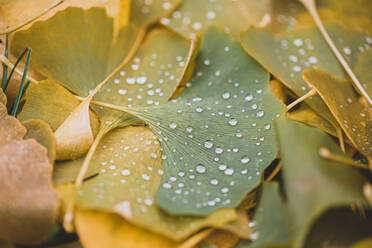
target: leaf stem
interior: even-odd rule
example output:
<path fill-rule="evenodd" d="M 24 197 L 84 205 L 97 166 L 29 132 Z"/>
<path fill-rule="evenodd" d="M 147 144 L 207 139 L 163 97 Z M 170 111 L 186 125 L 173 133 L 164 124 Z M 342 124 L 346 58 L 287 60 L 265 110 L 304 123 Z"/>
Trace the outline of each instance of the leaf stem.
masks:
<path fill-rule="evenodd" d="M 287 112 L 293 108 L 293 107 L 307 99 L 315 95 L 316 94 L 316 90 L 314 88 L 312 89 L 307 93 L 301 97 L 297 99 L 286 107 L 286 110 Z"/>
<path fill-rule="evenodd" d="M 319 154 L 322 158 L 330 160 L 344 164 L 353 166 L 359 168 L 369 170 L 369 169 L 368 165 L 360 163 L 351 159 L 347 157 L 332 153 L 328 148 L 323 147 L 319 149 Z"/>
<path fill-rule="evenodd" d="M 42 16 L 52 9 L 56 7 L 65 1 L 66 0 L 57 0 L 57 1 L 37 14 L 28 18 L 20 23 L 2 30 L 0 30 L 0 35 L 7 34 L 15 31 L 21 28 L 35 20 Z"/>
<path fill-rule="evenodd" d="M 268 177 L 265 181 L 268 182 L 272 181 L 272 180 L 279 172 L 281 168 L 281 164 L 279 163 L 276 167 Z"/>
<path fill-rule="evenodd" d="M 363 96 L 364 96 L 370 105 L 372 106 L 372 100 L 361 84 L 356 76 L 342 55 L 337 48 L 324 26 L 318 14 L 315 3 L 315 0 L 299 0 L 305 7 L 307 9 L 314 20 L 319 30 L 329 46 L 334 54 L 337 58 L 345 70 L 352 80 L 353 84 L 358 92 Z"/>

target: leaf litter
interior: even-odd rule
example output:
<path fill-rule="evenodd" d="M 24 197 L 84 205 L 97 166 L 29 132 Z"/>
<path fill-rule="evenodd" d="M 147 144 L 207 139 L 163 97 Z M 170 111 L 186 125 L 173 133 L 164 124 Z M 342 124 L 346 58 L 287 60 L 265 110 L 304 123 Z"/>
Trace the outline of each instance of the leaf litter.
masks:
<path fill-rule="evenodd" d="M 81 6 L 79 1 L 62 4 L 33 24 L 11 36 L 10 61 L 28 47 L 32 49 L 31 72 L 41 73 L 47 80 L 38 82 L 23 74 L 33 82 L 22 100 L 18 117 L 28 129 L 28 133 L 10 117 L 0 124 L 6 142 L 23 142 L 22 137 L 37 139 L 43 152 L 43 161 L 51 165 L 58 154 L 53 174 L 53 181 L 61 195 L 58 223 L 68 219 L 76 226 L 75 231 L 84 247 L 101 247 L 108 244 L 112 247 L 241 247 L 318 247 L 325 243 L 349 246 L 370 235 L 369 178 L 365 163 L 370 162 L 370 107 L 367 99 L 353 89 L 353 84 L 319 32 L 312 19 L 300 2 L 287 0 L 277 1 L 209 1 L 198 3 L 192 0 L 174 1 L 125 0 L 102 3 L 110 17 L 101 9 L 65 8 L 69 5 Z M 356 5 L 343 1 L 324 0 L 317 2 L 319 14 L 332 38 L 366 91 L 370 95 L 370 23 L 368 3 L 361 0 Z M 0 238 L 24 244 L 38 243 L 46 239 L 56 217 L 55 207 L 46 208 L 49 214 L 43 216 L 44 228 L 33 239 L 16 231 Z M 21 9 L 2 13 L 7 22 L 20 23 L 25 19 L 14 17 Z M 34 183 L 23 194 L 49 180 L 49 190 L 55 194 L 50 184 L 51 171 L 42 182 Z M 58 238 L 64 232 L 57 228 L 58 236 L 51 235 L 52 242 L 65 243 Z M 2 56 L 1 61 L 11 69 L 13 65 Z M 316 128 L 306 127 L 287 118 L 305 123 Z M 339 138 L 339 147 L 329 135 Z M 14 78 L 10 83 L 13 88 L 19 79 Z M 280 115 L 280 119 L 274 129 L 273 121 Z M 65 155 L 61 156 L 61 147 L 67 147 Z M 7 98 L 0 93 L 0 99 L 4 104 Z M 282 102 L 287 105 L 286 118 Z M 74 231 L 73 227 L 65 226 L 67 231 Z M 252 27 L 245 31 L 252 23 L 261 28 Z M 30 161 L 41 170 L 42 165 Z M 265 178 L 275 183 L 263 183 Z M 240 36 L 241 45 L 234 39 Z M 37 197 L 29 201 L 34 205 Z"/>

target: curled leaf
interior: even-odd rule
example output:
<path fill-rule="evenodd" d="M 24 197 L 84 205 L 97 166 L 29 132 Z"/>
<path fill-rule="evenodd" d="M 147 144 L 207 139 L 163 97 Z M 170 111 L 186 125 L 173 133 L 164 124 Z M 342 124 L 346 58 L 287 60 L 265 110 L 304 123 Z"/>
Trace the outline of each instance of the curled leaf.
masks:
<path fill-rule="evenodd" d="M 75 109 L 63 123 L 55 132 L 57 153 L 57 158 L 61 160 L 68 159 L 75 159 L 80 157 L 86 153 L 93 142 L 93 133 L 91 129 L 89 115 L 89 107 L 91 98 L 87 98 Z"/>

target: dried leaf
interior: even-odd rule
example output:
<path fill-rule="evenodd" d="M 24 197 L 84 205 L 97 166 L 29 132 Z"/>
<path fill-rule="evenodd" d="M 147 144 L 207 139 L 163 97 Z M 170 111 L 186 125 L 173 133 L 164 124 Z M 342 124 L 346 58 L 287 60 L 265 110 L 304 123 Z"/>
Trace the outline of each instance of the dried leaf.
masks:
<path fill-rule="evenodd" d="M 21 140 L 26 133 L 26 130 L 16 118 L 7 115 L 6 107 L 0 103 L 0 191 L 0 238 L 10 241 L 22 244 L 37 244 L 48 238 L 48 233 L 53 226 L 57 212 L 58 202 L 58 198 L 52 186 L 51 181 L 52 166 L 47 157 L 45 148 L 34 140 Z"/>
<path fill-rule="evenodd" d="M 47 153 L 49 160 L 51 164 L 55 164 L 54 163 L 56 156 L 56 143 L 55 138 L 51 129 L 49 125 L 45 122 L 41 120 L 37 119 L 32 119 L 34 120 L 28 120 L 23 122 L 22 124 L 27 130 L 27 134 L 23 137 L 26 139 L 35 139 L 38 143 L 42 145 L 47 149 Z"/>
<path fill-rule="evenodd" d="M 339 80 L 327 73 L 315 69 L 311 69 L 304 72 L 304 80 L 314 87 L 327 105 L 348 137 L 356 148 L 362 153 L 368 157 L 372 157 L 372 108 L 368 108 L 359 101 L 359 96 L 354 90 L 350 81 Z"/>
<path fill-rule="evenodd" d="M 229 232 L 220 230 L 215 230 L 204 240 L 203 240 L 202 244 L 204 244 L 208 247 L 228 248 L 233 248 L 238 243 L 239 239 L 239 237 Z"/>
<path fill-rule="evenodd" d="M 173 248 L 177 246 L 177 243 L 159 235 L 150 232 L 138 227 L 129 224 L 118 215 L 96 211 L 86 211 L 78 210 L 76 214 L 76 226 L 78 235 L 83 246 L 89 248 L 100 248 L 104 247 L 117 248 L 146 248 L 150 247 L 157 248 Z"/>

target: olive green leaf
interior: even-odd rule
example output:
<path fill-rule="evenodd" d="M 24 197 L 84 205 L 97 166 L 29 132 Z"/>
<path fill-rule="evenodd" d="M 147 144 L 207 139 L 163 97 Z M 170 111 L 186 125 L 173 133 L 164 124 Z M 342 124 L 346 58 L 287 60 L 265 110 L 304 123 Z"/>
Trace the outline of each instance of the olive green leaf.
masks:
<path fill-rule="evenodd" d="M 162 156 L 159 142 L 151 131 L 146 127 L 127 127 L 125 128 L 118 128 L 108 133 L 101 141 L 93 158 L 90 167 L 90 171 L 94 168 L 98 175 L 86 181 L 79 189 L 77 193 L 77 206 L 81 209 L 99 209 L 117 213 L 126 219 L 127 221 L 159 234 L 165 235 L 171 239 L 177 241 L 183 240 L 195 232 L 204 227 L 211 226 L 223 228 L 224 224 L 238 218 L 234 209 L 224 209 L 214 213 L 207 217 L 189 217 L 185 216 L 175 217 L 169 215 L 157 207 L 155 203 L 155 198 L 163 173 Z"/>
<path fill-rule="evenodd" d="M 270 11 L 271 0 L 254 1 L 240 0 L 233 1 L 229 0 L 210 1 L 188 0 L 184 0 L 180 6 L 169 17 L 160 19 L 162 24 L 169 27 L 178 33 L 186 37 L 194 37 L 209 26 L 216 25 L 224 27 L 225 31 L 232 34 L 233 36 L 237 36 L 240 32 L 245 30 L 252 24 L 259 24 L 262 20 L 266 13 Z"/>
<path fill-rule="evenodd" d="M 172 12 L 183 0 L 157 0 L 153 1 L 139 0 L 131 0 L 130 17 L 130 22 L 140 27 L 146 27 L 158 21 L 162 17 L 166 16 Z"/>
<path fill-rule="evenodd" d="M 273 35 L 269 32 L 262 29 L 252 28 L 241 35 L 241 41 L 247 52 L 255 58 L 274 75 L 295 93 L 300 97 L 312 89 L 302 78 L 302 71 L 310 67 L 317 68 L 330 73 L 339 78 L 345 78 L 346 75 L 339 63 L 318 31 L 314 26 L 313 28 L 299 29 L 289 32 Z M 358 54 L 368 49 L 372 44 L 372 39 L 368 34 L 343 28 L 337 25 L 325 25 L 328 31 L 332 37 L 340 51 L 342 51 L 349 64 L 354 67 L 357 61 Z M 336 123 L 334 118 L 319 96 L 314 96 L 306 101 L 312 109 L 327 120 L 334 124 Z"/>
<path fill-rule="evenodd" d="M 363 84 L 363 86 L 366 90 L 368 94 L 368 95 L 372 96 L 372 75 L 371 71 L 372 65 L 372 50 L 369 50 L 359 55 L 358 62 L 355 67 L 355 73 L 358 75 L 359 79 Z"/>
<path fill-rule="evenodd" d="M 126 111 L 141 118 L 147 123 L 157 136 L 162 144 L 165 174 L 162 178 L 162 183 L 157 195 L 157 204 L 169 213 L 176 214 L 206 215 L 218 209 L 237 206 L 244 196 L 258 185 L 261 179 L 261 172 L 271 163 L 277 152 L 272 127 L 272 120 L 283 111 L 282 105 L 271 93 L 269 87 L 269 74 L 246 54 L 238 42 L 213 27 L 206 31 L 197 62 L 195 73 L 185 90 L 177 98 L 166 104 L 152 107 L 136 108 L 125 108 Z"/>
<path fill-rule="evenodd" d="M 360 205 L 365 203 L 362 192 L 362 188 L 366 180 L 359 172 L 358 170 L 349 166 L 321 158 L 318 151 L 322 148 L 328 148 L 332 153 L 339 154 L 343 154 L 339 148 L 328 135 L 317 129 L 312 128 L 296 122 L 283 119 L 277 122 L 277 131 L 282 160 L 284 186 L 291 215 L 292 223 L 296 239 L 295 246 L 298 247 L 303 244 L 308 233 L 312 225 L 319 216 L 328 210 L 347 206 L 351 204 Z"/>
<path fill-rule="evenodd" d="M 327 73 L 314 69 L 304 70 L 304 80 L 314 87 L 332 112 L 347 136 L 353 144 L 360 152 L 368 157 L 372 157 L 372 110 L 359 101 L 359 96 L 354 89 L 350 81 L 343 80 L 339 80 Z"/>
<path fill-rule="evenodd" d="M 258 247 L 256 248 L 271 247 L 290 247 L 290 238 L 291 240 L 290 229 L 289 216 L 287 207 L 281 198 L 279 191 L 279 187 L 278 183 L 264 183 L 262 187 L 261 195 L 258 203 L 253 222 L 251 224 L 254 228 L 252 237 L 252 241 L 241 241 L 235 248 L 251 248 Z"/>

